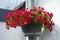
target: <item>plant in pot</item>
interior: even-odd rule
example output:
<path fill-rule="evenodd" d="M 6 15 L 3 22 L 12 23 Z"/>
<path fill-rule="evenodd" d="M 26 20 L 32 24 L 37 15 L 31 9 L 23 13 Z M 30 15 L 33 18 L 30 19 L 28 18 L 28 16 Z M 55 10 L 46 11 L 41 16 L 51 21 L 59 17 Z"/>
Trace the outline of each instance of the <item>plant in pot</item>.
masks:
<path fill-rule="evenodd" d="M 17 28 L 15 27 L 20 26 L 22 29 L 24 33 L 36 33 L 41 31 L 43 29 L 41 28 L 48 29 L 50 31 L 52 31 L 52 28 L 54 24 L 52 19 L 53 15 L 53 13 L 48 13 L 50 12 L 45 11 L 45 9 L 41 7 L 36 8 L 35 6 L 33 9 L 27 10 L 29 9 L 21 10 L 15 10 L 6 14 L 6 27 L 8 30 L 11 26 L 12 29 L 12 27 Z"/>

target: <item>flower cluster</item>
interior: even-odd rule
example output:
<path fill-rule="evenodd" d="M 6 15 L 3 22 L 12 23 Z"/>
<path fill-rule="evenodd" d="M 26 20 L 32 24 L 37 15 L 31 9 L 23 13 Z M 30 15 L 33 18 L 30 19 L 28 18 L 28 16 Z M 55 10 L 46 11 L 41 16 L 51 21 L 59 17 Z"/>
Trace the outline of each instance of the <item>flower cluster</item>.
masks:
<path fill-rule="evenodd" d="M 6 14 L 6 28 L 9 29 L 9 27 L 13 27 L 16 28 L 17 26 L 21 26 L 27 24 L 27 25 L 31 23 L 35 23 L 39 25 L 40 25 L 41 29 L 42 27 L 45 28 L 46 28 L 50 30 L 51 31 L 52 31 L 52 27 L 54 24 L 52 20 L 53 14 L 54 13 L 50 13 L 46 11 L 45 10 L 45 9 L 41 7 L 38 8 L 34 7 L 33 9 L 27 10 L 29 9 L 23 10 L 15 10 Z"/>

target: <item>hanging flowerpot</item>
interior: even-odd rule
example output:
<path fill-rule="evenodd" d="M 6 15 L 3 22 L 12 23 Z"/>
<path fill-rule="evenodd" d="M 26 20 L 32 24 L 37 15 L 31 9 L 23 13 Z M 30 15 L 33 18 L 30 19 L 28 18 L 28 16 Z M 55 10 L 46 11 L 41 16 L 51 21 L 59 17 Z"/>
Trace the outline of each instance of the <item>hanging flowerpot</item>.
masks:
<path fill-rule="evenodd" d="M 6 28 L 9 29 L 9 27 L 13 27 L 16 28 L 17 26 L 21 26 L 22 29 L 24 33 L 35 33 L 40 32 L 42 27 L 45 29 L 47 29 L 51 31 L 52 31 L 52 28 L 54 24 L 52 20 L 53 14 L 48 12 L 43 9 L 45 8 L 40 7 L 38 8 L 34 7 L 33 9 L 27 10 L 14 10 L 13 12 L 9 12 L 6 16 Z"/>
<path fill-rule="evenodd" d="M 22 29 L 24 33 L 37 33 L 41 31 L 41 28 L 38 24 L 32 23 L 31 24 L 25 25 L 22 26 Z"/>

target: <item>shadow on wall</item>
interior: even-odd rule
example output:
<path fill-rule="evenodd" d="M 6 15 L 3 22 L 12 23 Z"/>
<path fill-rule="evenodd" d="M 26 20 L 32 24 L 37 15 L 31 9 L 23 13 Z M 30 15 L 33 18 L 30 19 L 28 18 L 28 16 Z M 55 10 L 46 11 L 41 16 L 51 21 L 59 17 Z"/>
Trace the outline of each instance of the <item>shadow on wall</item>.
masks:
<path fill-rule="evenodd" d="M 5 21 L 5 16 L 8 12 L 12 11 L 10 10 L 0 9 L 0 22 L 5 22 L 6 20 Z"/>

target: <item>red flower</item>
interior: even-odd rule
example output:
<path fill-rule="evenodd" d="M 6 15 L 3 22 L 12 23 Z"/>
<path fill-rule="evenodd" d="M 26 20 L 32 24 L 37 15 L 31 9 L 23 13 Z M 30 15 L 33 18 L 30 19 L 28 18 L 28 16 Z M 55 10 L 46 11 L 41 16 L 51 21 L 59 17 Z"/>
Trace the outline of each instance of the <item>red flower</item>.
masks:
<path fill-rule="evenodd" d="M 41 7 L 38 7 L 39 10 Z"/>
<path fill-rule="evenodd" d="M 17 21 L 14 20 L 11 24 L 11 28 L 12 27 L 16 28 L 17 24 Z"/>
<path fill-rule="evenodd" d="M 53 15 L 53 13 L 48 14 L 50 13 L 47 14 L 50 16 L 50 21 L 52 19 Z"/>
<path fill-rule="evenodd" d="M 44 22 L 44 26 L 47 26 L 48 24 L 48 22 Z"/>
<path fill-rule="evenodd" d="M 38 12 L 39 14 L 43 14 L 41 13 L 44 11 L 40 10 Z"/>
<path fill-rule="evenodd" d="M 50 25 L 48 28 L 50 31 L 51 32 L 52 31 L 52 27 Z"/>
<path fill-rule="evenodd" d="M 37 16 L 35 19 L 36 23 L 37 23 L 42 19 L 41 16 Z"/>
<path fill-rule="evenodd" d="M 35 12 L 37 10 L 35 6 L 33 9 Z"/>
<path fill-rule="evenodd" d="M 14 17 L 16 17 L 20 16 L 21 12 L 18 11 L 14 11 L 13 14 Z"/>
<path fill-rule="evenodd" d="M 44 10 L 43 6 L 42 9 L 43 10 Z"/>
<path fill-rule="evenodd" d="M 25 21 L 21 21 L 20 20 L 19 25 L 21 25 L 25 24 Z"/>
<path fill-rule="evenodd" d="M 42 20 L 44 21 L 42 22 L 47 22 L 47 20 L 45 16 Z"/>
<path fill-rule="evenodd" d="M 53 15 L 53 13 L 50 13 L 49 17 L 50 15 L 50 19 L 52 19 Z"/>
<path fill-rule="evenodd" d="M 12 12 L 10 12 L 6 14 L 6 20 L 10 19 L 12 16 Z"/>
<path fill-rule="evenodd" d="M 16 17 L 15 19 L 16 21 L 20 21 L 22 19 L 20 17 Z"/>
<path fill-rule="evenodd" d="M 27 11 L 27 14 L 31 15 L 32 17 L 33 15 L 32 11 Z"/>
<path fill-rule="evenodd" d="M 46 17 L 48 15 L 45 11 L 44 16 Z"/>
<path fill-rule="evenodd" d="M 53 17 L 53 13 L 50 13 L 50 16 Z"/>

